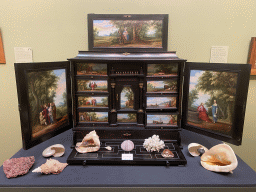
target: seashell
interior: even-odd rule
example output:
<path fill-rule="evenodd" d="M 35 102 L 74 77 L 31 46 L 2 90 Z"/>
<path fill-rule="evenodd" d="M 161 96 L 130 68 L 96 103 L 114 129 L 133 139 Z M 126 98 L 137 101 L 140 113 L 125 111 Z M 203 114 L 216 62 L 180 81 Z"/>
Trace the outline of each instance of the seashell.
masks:
<path fill-rule="evenodd" d="M 121 147 L 124 151 L 130 151 L 134 149 L 134 143 L 130 140 L 126 140 L 122 142 Z"/>
<path fill-rule="evenodd" d="M 230 146 L 226 144 L 220 144 L 213 147 L 202 155 L 201 158 L 201 165 L 206 169 L 210 171 L 219 172 L 232 172 L 238 166 L 238 162 L 236 156 L 234 152 Z"/>
<path fill-rule="evenodd" d="M 97 135 L 95 130 L 89 133 L 83 138 L 82 142 L 78 142 L 76 145 L 76 150 L 80 153 L 94 152 L 99 150 L 100 148 L 100 143 L 99 136 Z"/>
<path fill-rule="evenodd" d="M 61 173 L 68 164 L 66 163 L 61 163 L 57 160 L 53 159 L 47 159 L 46 163 L 41 165 L 41 166 L 33 170 L 32 172 L 38 172 L 46 174 L 57 174 Z"/>
<path fill-rule="evenodd" d="M 105 147 L 105 148 L 110 151 L 111 150 L 113 149 L 109 146 Z"/>
<path fill-rule="evenodd" d="M 208 149 L 202 145 L 197 143 L 190 143 L 188 146 L 188 150 L 191 155 L 194 156 L 199 156 L 204 152 L 200 152 L 200 150 L 205 152 L 209 150 Z"/>
<path fill-rule="evenodd" d="M 63 145 L 59 144 L 54 144 L 56 145 L 53 145 L 47 148 L 42 152 L 42 156 L 47 157 L 53 156 L 56 157 L 61 157 L 65 152 L 65 147 Z"/>
<path fill-rule="evenodd" d="M 168 149 L 164 149 L 162 153 L 160 154 L 165 158 L 175 157 L 174 156 L 174 154 Z"/>

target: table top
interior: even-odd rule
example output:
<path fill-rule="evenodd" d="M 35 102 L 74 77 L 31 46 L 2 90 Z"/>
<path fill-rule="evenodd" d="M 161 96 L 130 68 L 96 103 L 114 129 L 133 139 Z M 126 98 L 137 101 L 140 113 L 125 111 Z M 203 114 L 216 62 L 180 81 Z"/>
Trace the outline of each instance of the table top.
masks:
<path fill-rule="evenodd" d="M 203 168 L 200 163 L 200 157 L 192 157 L 189 153 L 187 147 L 189 143 L 199 143 L 208 148 L 220 143 L 220 141 L 185 130 L 181 131 L 181 138 L 183 147 L 182 151 L 187 160 L 187 165 L 183 166 L 143 166 L 121 165 L 89 165 L 85 166 L 79 165 L 69 165 L 58 175 L 44 175 L 40 173 L 32 173 L 32 170 L 40 166 L 45 163 L 47 158 L 42 157 L 42 151 L 47 147 L 54 144 L 63 144 L 66 149 L 64 156 L 57 158 L 52 158 L 64 163 L 67 159 L 72 150 L 70 147 L 72 143 L 72 130 L 67 131 L 44 142 L 28 150 L 20 150 L 11 158 L 34 156 L 36 161 L 34 165 L 26 175 L 15 178 L 7 179 L 3 171 L 3 166 L 0 167 L 0 187 L 256 187 L 256 172 L 246 164 L 242 159 L 237 156 L 238 162 L 238 166 L 232 173 L 218 173 L 209 171 Z"/>

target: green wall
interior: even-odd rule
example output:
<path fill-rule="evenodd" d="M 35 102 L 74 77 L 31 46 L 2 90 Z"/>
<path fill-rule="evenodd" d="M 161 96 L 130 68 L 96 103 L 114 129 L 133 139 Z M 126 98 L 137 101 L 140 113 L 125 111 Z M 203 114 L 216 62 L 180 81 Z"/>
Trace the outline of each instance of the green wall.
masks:
<path fill-rule="evenodd" d="M 233 0 L 216 0 L 212 1 L 198 0 L 93 0 L 1 0 L 0 11 L 0 28 L 2 32 L 3 41 L 6 59 L 6 64 L 0 64 L 0 107 L 1 111 L 0 116 L 0 161 L 0 165 L 14 154 L 22 147 L 21 132 L 18 107 L 15 76 L 14 69 L 14 47 L 32 47 L 33 51 L 33 62 L 62 61 L 76 56 L 79 50 L 87 50 L 88 45 L 87 30 L 87 13 L 115 14 L 169 14 L 168 51 L 177 51 L 177 55 L 181 58 L 186 59 L 190 62 L 209 62 L 211 46 L 229 46 L 228 62 L 246 64 L 249 46 L 251 37 L 256 36 L 256 2 L 252 0 L 241 0 L 237 1 Z M 256 114 L 255 110 L 256 104 L 256 80 L 251 76 L 248 96 L 244 128 L 244 133 L 242 146 L 232 146 L 237 154 L 256 171 L 255 150 L 256 152 Z"/>

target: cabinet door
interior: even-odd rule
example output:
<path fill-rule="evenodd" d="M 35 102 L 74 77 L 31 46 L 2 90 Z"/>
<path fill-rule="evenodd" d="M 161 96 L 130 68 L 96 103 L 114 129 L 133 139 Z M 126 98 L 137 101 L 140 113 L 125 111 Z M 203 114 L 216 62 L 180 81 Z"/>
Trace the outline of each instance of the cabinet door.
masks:
<path fill-rule="evenodd" d="M 230 64 L 208 63 L 186 63 L 185 68 L 184 79 L 182 111 L 182 127 L 189 130 L 237 145 L 241 145 L 243 126 L 249 81 L 251 65 L 247 64 Z"/>
<path fill-rule="evenodd" d="M 71 105 L 72 107 L 70 76 L 70 62 L 66 61 L 61 62 L 33 63 L 15 63 L 15 69 L 17 88 L 22 134 L 23 144 L 23 148 L 26 149 L 30 148 L 72 127 L 72 112 Z"/>

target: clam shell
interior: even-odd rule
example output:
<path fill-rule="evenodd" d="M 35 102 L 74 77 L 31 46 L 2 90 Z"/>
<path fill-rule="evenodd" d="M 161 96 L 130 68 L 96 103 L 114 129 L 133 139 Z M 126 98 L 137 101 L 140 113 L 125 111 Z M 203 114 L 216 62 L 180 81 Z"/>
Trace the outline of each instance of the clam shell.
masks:
<path fill-rule="evenodd" d="M 190 143 L 188 146 L 188 150 L 191 155 L 195 157 L 196 156 L 200 156 L 200 152 L 199 154 L 198 149 L 204 149 L 205 152 L 209 150 L 208 149 L 202 145 L 197 143 Z"/>
<path fill-rule="evenodd" d="M 202 155 L 201 158 L 201 165 L 206 169 L 210 171 L 219 172 L 232 172 L 238 166 L 238 162 L 235 154 L 233 150 L 229 145 L 225 144 L 221 144 L 214 146 L 209 150 Z"/>
<path fill-rule="evenodd" d="M 46 157 L 54 156 L 55 157 L 61 157 L 65 152 L 65 147 L 63 145 L 59 144 L 54 144 L 56 145 L 52 145 L 45 149 L 42 153 L 43 156 Z"/>
<path fill-rule="evenodd" d="M 167 158 L 175 157 L 174 156 L 174 154 L 168 149 L 164 149 L 162 153 L 161 152 L 162 157 Z"/>
<path fill-rule="evenodd" d="M 134 143 L 130 140 L 126 140 L 122 142 L 121 147 L 124 151 L 130 151 L 134 149 Z"/>

